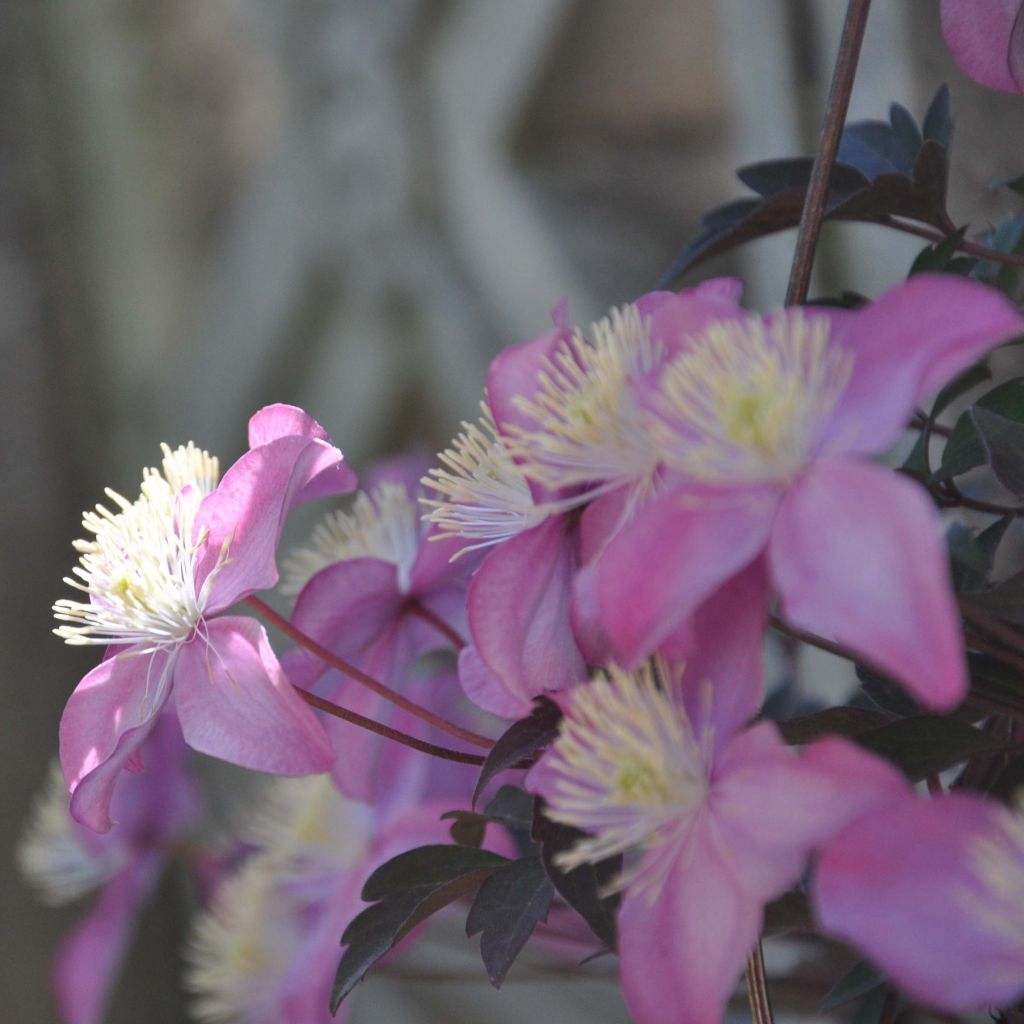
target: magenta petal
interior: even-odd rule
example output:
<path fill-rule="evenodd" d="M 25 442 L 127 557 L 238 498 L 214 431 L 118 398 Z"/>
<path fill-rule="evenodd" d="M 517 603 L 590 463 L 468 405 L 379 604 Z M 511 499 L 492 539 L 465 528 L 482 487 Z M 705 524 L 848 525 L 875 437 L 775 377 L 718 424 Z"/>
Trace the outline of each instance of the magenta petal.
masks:
<path fill-rule="evenodd" d="M 228 545 L 228 561 L 218 569 L 206 607 L 208 615 L 227 608 L 248 594 L 274 586 L 277 582 L 276 549 L 286 515 L 294 505 L 308 497 L 304 489 L 324 474 L 341 466 L 341 452 L 320 440 L 290 435 L 253 449 L 241 457 L 225 474 L 217 488 L 204 498 L 196 517 L 195 536 L 206 534 L 205 548 L 196 571 L 197 585 L 201 586 L 220 558 L 223 546 Z"/>
<path fill-rule="evenodd" d="M 941 16 L 943 33 L 952 55 L 963 70 L 981 84 L 994 89 L 1015 93 L 1024 92 L 1024 33 L 1021 0 L 941 0 Z"/>
<path fill-rule="evenodd" d="M 481 709 L 502 718 L 517 719 L 528 716 L 532 709 L 532 702 L 518 689 L 510 689 L 483 661 L 473 646 L 469 645 L 460 652 L 458 659 L 458 675 L 460 684 L 469 700 Z"/>
<path fill-rule="evenodd" d="M 291 621 L 301 631 L 345 660 L 356 661 L 382 635 L 394 627 L 400 617 L 403 598 L 398 588 L 397 567 L 392 563 L 373 558 L 359 558 L 331 565 L 313 576 L 298 596 Z M 301 653 L 289 652 L 289 673 L 296 684 L 308 688 L 328 667 L 316 656 L 301 648 Z"/>
<path fill-rule="evenodd" d="M 106 1003 L 125 955 L 138 910 L 155 883 L 157 876 L 158 858 L 151 853 L 143 855 L 130 867 L 109 881 L 103 888 L 94 907 L 62 943 L 54 963 L 54 980 L 57 1003 L 65 1024 L 99 1024 L 103 1020 Z"/>
<path fill-rule="evenodd" d="M 925 1004 L 954 1012 L 1011 1004 L 1024 994 L 1024 979 L 1019 922 L 1024 912 L 1020 890 L 987 891 L 971 868 L 975 844 L 996 832 L 996 806 L 974 796 L 958 794 L 931 801 L 908 799 L 858 819 L 826 849 L 820 860 L 812 889 L 818 917 L 827 931 L 854 944 L 889 974 L 900 987 Z M 984 920 L 982 912 L 995 906 L 1007 916 L 1001 931 L 998 920 Z"/>
<path fill-rule="evenodd" d="M 695 288 L 675 293 L 663 291 L 649 293 L 636 300 L 636 307 L 649 324 L 652 339 L 662 343 L 669 358 L 683 349 L 690 340 L 696 338 L 713 322 L 747 316 L 739 304 L 743 289 L 743 282 L 735 278 L 719 278 L 704 282 Z"/>
<path fill-rule="evenodd" d="M 183 647 L 173 673 L 176 707 L 186 742 L 196 750 L 247 768 L 288 776 L 325 772 L 334 762 L 334 753 L 318 719 L 288 682 L 271 648 L 262 625 L 245 617 L 222 617 L 207 624 L 207 635 Z"/>
<path fill-rule="evenodd" d="M 75 819 L 95 831 L 107 831 L 112 825 L 109 812 L 114 786 L 120 773 L 137 754 L 138 748 L 154 726 L 169 691 L 170 656 L 162 652 L 151 655 L 133 653 L 134 648 L 117 657 L 104 660 L 84 677 L 67 702 L 60 724 L 60 756 L 62 768 L 71 794 L 71 813 Z"/>
<path fill-rule="evenodd" d="M 473 578 L 468 595 L 469 630 L 478 655 L 511 693 L 527 704 L 542 692 L 566 688 L 585 677 L 585 665 L 571 633 L 569 609 L 573 576 L 578 567 L 574 532 L 566 517 L 556 517 L 505 542 L 488 555 Z"/>
<path fill-rule="evenodd" d="M 769 548 L 769 566 L 782 600 L 783 612 L 789 623 L 841 644 L 903 683 L 922 703 L 939 710 L 951 709 L 964 699 L 967 687 L 964 652 L 939 515 L 920 488 L 906 478 L 881 467 L 855 460 L 821 460 L 784 496 Z"/>
<path fill-rule="evenodd" d="M 661 890 L 652 894 L 627 892 L 618 916 L 621 981 L 627 1006 L 638 1024 L 722 1024 L 726 1004 L 737 985 L 742 967 L 759 934 L 762 915 L 762 906 L 737 884 L 706 828 L 698 827 L 678 856 Z"/>
<path fill-rule="evenodd" d="M 685 650 L 686 670 L 683 680 L 684 701 L 696 735 L 703 732 L 705 716 L 709 713 L 716 749 L 759 712 L 764 694 L 763 641 L 768 609 L 769 588 L 764 559 L 759 558 L 720 587 L 695 613 L 691 630 L 679 637 Z M 673 653 L 662 645 L 662 652 L 669 656 Z"/>
<path fill-rule="evenodd" d="M 799 879 L 811 852 L 835 836 L 848 823 L 869 810 L 905 798 L 911 790 L 894 766 L 835 736 L 811 745 L 800 757 L 785 746 L 774 724 L 763 722 L 736 736 L 725 748 L 714 771 L 712 808 L 717 834 L 740 883 L 753 895 L 766 901 L 779 895 Z"/>
<path fill-rule="evenodd" d="M 604 626 L 622 663 L 630 668 L 659 647 L 719 585 L 757 557 L 767 541 L 777 497 L 761 491 L 740 492 L 720 498 L 690 494 L 682 487 L 665 493 L 640 509 L 635 518 L 611 541 L 598 561 L 598 593 Z"/>
<path fill-rule="evenodd" d="M 834 319 L 832 340 L 854 356 L 850 380 L 833 412 L 824 443 L 826 452 L 874 453 L 883 450 L 900 435 L 915 406 L 996 345 L 1024 332 L 1024 319 L 999 291 L 979 283 L 949 275 L 920 274 L 884 294 L 876 301 L 838 320 L 835 314 L 815 310 Z"/>

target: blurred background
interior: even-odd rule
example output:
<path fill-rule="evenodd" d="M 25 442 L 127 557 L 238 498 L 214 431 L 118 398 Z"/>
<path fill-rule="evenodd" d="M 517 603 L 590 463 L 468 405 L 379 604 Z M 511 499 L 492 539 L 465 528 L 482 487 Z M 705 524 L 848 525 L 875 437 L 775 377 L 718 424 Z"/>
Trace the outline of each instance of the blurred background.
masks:
<path fill-rule="evenodd" d="M 355 465 L 407 445 L 443 447 L 463 417 L 473 417 L 488 361 L 500 348 L 544 331 L 552 305 L 567 296 L 572 320 L 583 324 L 650 288 L 697 230 L 701 213 L 744 192 L 731 171 L 745 162 L 812 151 L 845 5 L 837 0 L 192 0 L 15 0 L 5 5 L 0 44 L 0 453 L 3 475 L 0 759 L 0 992 L 5 1020 L 27 1024 L 57 1020 L 49 992 L 50 957 L 62 931 L 81 912 L 44 910 L 16 877 L 11 849 L 56 746 L 56 727 L 66 696 L 95 659 L 52 638 L 50 606 L 71 566 L 81 510 L 100 499 L 104 485 L 135 494 L 141 466 L 154 463 L 159 442 L 197 441 L 229 464 L 244 448 L 247 416 L 271 400 L 299 403 L 324 424 Z M 851 116 L 882 118 L 893 99 L 920 116 L 940 81 L 950 81 L 958 127 L 953 154 L 953 218 L 979 228 L 1004 216 L 1006 203 L 984 185 L 1021 170 L 1022 101 L 975 87 L 951 62 L 940 38 L 936 0 L 877 0 L 871 15 Z M 430 956 L 478 980 L 458 987 L 421 979 L 371 981 L 356 995 L 354 1021 L 626 1021 L 615 985 L 599 979 L 560 996 L 554 985 L 511 978 L 501 995 L 485 985 L 474 946 L 440 936 Z M 145 918 L 110 1020 L 160 1023 L 186 1020 L 175 979 L 183 919 L 173 890 Z M 874 228 L 827 227 L 814 294 L 839 286 L 872 294 L 903 276 L 921 243 Z M 753 306 L 778 304 L 785 290 L 793 237 L 787 235 L 748 246 L 694 274 L 742 273 Z"/>

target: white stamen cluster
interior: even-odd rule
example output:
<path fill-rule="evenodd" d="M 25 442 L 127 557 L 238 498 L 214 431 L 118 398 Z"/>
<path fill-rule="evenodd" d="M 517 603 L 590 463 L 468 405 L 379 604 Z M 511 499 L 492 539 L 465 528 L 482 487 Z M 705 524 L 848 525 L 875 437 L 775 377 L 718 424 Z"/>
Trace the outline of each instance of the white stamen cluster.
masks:
<path fill-rule="evenodd" d="M 539 374 L 537 396 L 518 398 L 517 408 L 537 424 L 535 429 L 512 428 L 508 447 L 527 477 L 552 488 L 591 484 L 606 490 L 625 483 L 648 480 L 658 463 L 631 385 L 654 370 L 662 355 L 661 346 L 651 340 L 649 328 L 634 305 L 628 305 L 593 325 L 589 341 L 579 332 L 553 356 Z"/>
<path fill-rule="evenodd" d="M 264 800 L 254 814 L 247 830 L 249 841 L 259 847 L 279 877 L 292 879 L 342 871 L 358 863 L 367 851 L 372 832 L 368 808 L 341 795 L 329 774 L 297 778 L 278 778 L 268 785 Z"/>
<path fill-rule="evenodd" d="M 829 342 L 829 323 L 825 318 L 809 316 L 798 310 L 786 310 L 770 318 L 755 317 L 713 323 L 667 366 L 661 378 L 649 433 L 666 463 L 690 477 L 711 482 L 735 483 L 787 479 L 800 470 L 814 453 L 828 416 L 849 381 L 853 357 Z"/>
<path fill-rule="evenodd" d="M 992 834 L 978 837 L 971 841 L 968 850 L 969 866 L 981 885 L 964 892 L 962 902 L 966 909 L 985 926 L 1017 949 L 1024 959 L 1024 798 L 1018 796 L 1016 810 L 999 809 L 997 828 Z"/>
<path fill-rule="evenodd" d="M 338 562 L 363 557 L 372 557 L 393 563 L 398 567 L 399 585 L 403 591 L 408 589 L 412 568 L 418 552 L 420 533 L 416 503 L 402 483 L 384 482 L 368 493 L 359 492 L 349 512 L 338 510 L 328 514 L 314 529 L 308 545 L 295 549 L 282 563 L 281 592 L 287 596 L 296 596 L 316 573 Z"/>
<path fill-rule="evenodd" d="M 117 508 L 116 512 L 101 505 L 83 515 L 83 526 L 94 538 L 77 540 L 73 545 L 80 554 L 80 564 L 73 569 L 76 578 L 65 578 L 66 583 L 89 596 L 87 601 L 59 600 L 54 605 L 55 617 L 64 624 L 54 631 L 69 644 L 146 644 L 145 652 L 172 648 L 186 641 L 196 629 L 215 574 L 211 573 L 197 593 L 194 575 L 196 556 L 203 538 L 192 538 L 195 516 L 203 497 L 216 486 L 219 474 L 217 459 L 190 443 L 173 451 L 163 444 L 162 469 L 144 469 L 140 496 L 133 502 L 108 488 L 106 494 Z M 226 550 L 220 553 L 221 564 L 227 557 Z"/>
<path fill-rule="evenodd" d="M 543 508 L 535 505 L 523 473 L 512 459 L 498 433 L 489 406 L 481 402 L 483 413 L 479 426 L 465 422 L 452 447 L 438 456 L 444 468 L 432 468 L 421 483 L 443 497 L 439 499 L 422 497 L 419 502 L 431 510 L 424 514 L 424 520 L 442 527 L 433 538 L 458 537 L 473 541 L 461 553 L 495 544 L 514 536 L 543 521 L 548 512 Z"/>
<path fill-rule="evenodd" d="M 84 834 L 84 830 L 74 822 L 69 813 L 67 788 L 59 764 L 53 763 L 45 785 L 37 798 L 28 824 L 17 851 L 18 864 L 24 878 L 38 890 L 43 901 L 54 906 L 68 903 L 101 886 L 127 865 L 127 852 L 98 837 Z"/>
<path fill-rule="evenodd" d="M 197 918 L 186 954 L 185 986 L 192 992 L 191 1010 L 205 1024 L 278 1024 L 281 1019 L 278 994 L 282 978 L 304 934 L 300 902 L 287 889 L 280 886 L 270 863 L 257 855 L 246 862 L 239 872 L 222 885 L 211 907 Z"/>
<path fill-rule="evenodd" d="M 701 807 L 707 788 L 710 734 L 698 741 L 682 705 L 670 689 L 674 685 L 663 662 L 653 662 L 630 674 L 613 666 L 572 691 L 570 705 L 560 725 L 559 736 L 546 755 L 545 765 L 557 775 L 552 791 L 545 792 L 547 817 L 593 834 L 557 857 L 557 864 L 567 870 L 637 848 L 656 847 L 678 832 L 677 827 Z M 625 885 L 630 878 L 622 877 L 617 887 Z"/>

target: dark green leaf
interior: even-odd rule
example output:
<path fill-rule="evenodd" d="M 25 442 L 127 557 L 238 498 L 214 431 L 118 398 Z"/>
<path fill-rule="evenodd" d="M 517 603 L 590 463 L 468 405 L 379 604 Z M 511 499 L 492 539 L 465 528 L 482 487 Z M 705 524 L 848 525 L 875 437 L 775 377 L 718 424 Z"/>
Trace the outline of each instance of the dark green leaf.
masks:
<path fill-rule="evenodd" d="M 1010 760 L 1000 773 L 991 787 L 988 791 L 988 795 L 1009 805 L 1014 805 L 1024 786 L 1024 757 L 1018 757 Z"/>
<path fill-rule="evenodd" d="M 785 741 L 792 745 L 805 745 L 825 735 L 854 736 L 869 729 L 876 728 L 886 723 L 889 719 L 879 712 L 870 709 L 851 706 L 830 708 L 800 717 L 777 723 Z"/>
<path fill-rule="evenodd" d="M 890 109 L 890 122 L 872 121 L 852 123 L 845 128 L 838 159 L 831 171 L 826 202 L 826 218 L 879 222 L 895 215 L 945 230 L 948 223 L 945 200 L 948 171 L 948 142 L 951 132 L 947 94 L 940 91 L 928 112 L 924 133 L 919 132 L 910 115 L 896 104 Z M 756 163 L 739 170 L 738 177 L 758 195 L 733 201 L 706 214 L 700 234 L 678 258 L 659 284 L 665 288 L 680 274 L 700 262 L 744 242 L 798 225 L 812 165 L 807 157 Z"/>
<path fill-rule="evenodd" d="M 487 805 L 483 814 L 490 820 L 502 823 L 511 828 L 529 832 L 532 825 L 534 798 L 519 787 L 504 784 Z"/>
<path fill-rule="evenodd" d="M 940 467 L 932 477 L 935 482 L 947 480 L 985 464 L 988 460 L 986 449 L 977 431 L 971 410 L 967 410 L 958 419 L 943 451 Z M 979 399 L 972 408 L 981 408 L 1024 425 L 1024 378 L 1014 378 L 992 389 Z"/>
<path fill-rule="evenodd" d="M 855 664 L 855 671 L 864 692 L 870 700 L 885 712 L 902 717 L 919 715 L 923 712 L 919 703 L 901 686 L 892 680 L 881 676 L 860 664 Z"/>
<path fill-rule="evenodd" d="M 814 931 L 815 924 L 806 895 L 793 889 L 765 906 L 763 928 L 764 934 L 775 935 L 795 931 Z"/>
<path fill-rule="evenodd" d="M 984 237 L 983 242 L 989 248 L 1004 253 L 1019 253 L 1024 236 L 1024 213 L 1019 212 L 1005 218 L 996 228 Z M 1003 283 L 999 279 L 1008 270 L 1012 275 L 1009 281 L 1004 283 L 1013 286 L 1017 270 L 998 260 L 979 260 L 972 274 L 977 279 L 991 283 Z"/>
<path fill-rule="evenodd" d="M 441 815 L 442 820 L 452 819 L 450 834 L 454 842 L 460 845 L 470 847 L 481 847 L 485 835 L 488 819 L 485 815 L 470 811 L 454 810 Z"/>
<path fill-rule="evenodd" d="M 927 246 L 921 251 L 911 267 L 910 276 L 926 272 L 932 273 L 945 272 L 956 257 L 957 251 L 965 236 L 967 229 L 965 225 L 941 241 L 933 245 Z"/>
<path fill-rule="evenodd" d="M 561 712 L 555 703 L 545 698 L 538 698 L 535 707 L 529 716 L 512 724 L 498 739 L 483 764 L 472 798 L 472 806 L 476 803 L 487 784 L 498 774 L 551 743 L 557 736 Z"/>
<path fill-rule="evenodd" d="M 1003 621 L 1017 625 L 1024 625 L 1024 573 L 1019 573 L 986 590 L 959 595 L 965 606 L 989 614 Z"/>
<path fill-rule="evenodd" d="M 481 932 L 481 955 L 490 981 L 496 988 L 500 987 L 511 965 L 538 923 L 546 919 L 554 894 L 554 890 L 537 856 L 528 856 L 507 864 L 492 873 L 482 884 L 470 909 L 466 924 L 467 937 Z"/>
<path fill-rule="evenodd" d="M 903 463 L 899 468 L 901 472 L 905 473 L 923 483 L 927 482 L 931 476 L 931 467 L 929 458 L 930 436 L 921 430 L 912 449 Z"/>
<path fill-rule="evenodd" d="M 947 148 L 952 144 L 953 123 L 950 106 L 950 94 L 947 84 L 942 84 L 937 91 L 927 110 L 922 126 L 922 133 L 925 140 L 933 140 Z"/>
<path fill-rule="evenodd" d="M 868 992 L 858 1007 L 852 1019 L 850 1024 L 882 1024 L 889 1002 L 890 991 L 887 986 L 881 986 Z M 898 1016 L 898 1007 L 902 1005 L 901 999 L 895 1012 Z"/>
<path fill-rule="evenodd" d="M 828 992 L 818 1009 L 818 1013 L 827 1013 L 886 984 L 886 978 L 875 968 L 866 962 L 862 961 L 854 965 Z"/>
<path fill-rule="evenodd" d="M 331 996 L 331 1012 L 335 1013 L 341 1003 L 371 967 L 413 928 L 439 910 L 476 889 L 493 868 L 481 868 L 432 887 L 428 886 L 406 889 L 397 895 L 368 907 L 353 920 L 343 934 L 341 941 L 347 947 L 338 965 Z"/>
<path fill-rule="evenodd" d="M 454 845 L 439 844 L 420 847 L 401 854 L 384 864 L 371 874 L 361 891 L 364 901 L 375 901 L 407 891 L 439 886 L 477 870 L 492 869 L 507 862 L 507 858 L 491 851 Z"/>
<path fill-rule="evenodd" d="M 940 772 L 977 755 L 1000 752 L 1009 749 L 1006 743 L 984 733 L 967 723 L 955 718 L 932 716 L 918 716 L 894 721 L 880 727 L 857 734 L 854 739 L 859 745 L 889 760 L 902 770 L 911 781 L 919 781 L 928 775 Z"/>
<path fill-rule="evenodd" d="M 968 667 L 971 683 L 971 692 L 981 699 L 990 703 L 1018 713 L 1024 708 L 1024 676 L 1021 672 L 989 655 L 970 651 L 968 655 Z"/>
<path fill-rule="evenodd" d="M 592 864 L 587 863 L 566 871 L 554 864 L 557 854 L 573 847 L 586 835 L 578 829 L 552 821 L 544 814 L 542 800 L 536 800 L 532 836 L 540 845 L 541 860 L 548 877 L 564 900 L 580 914 L 600 940 L 610 949 L 614 950 L 617 944 L 616 915 L 620 899 L 619 893 L 604 895 L 608 888 L 618 877 L 622 868 L 622 856 L 617 856 Z"/>
<path fill-rule="evenodd" d="M 932 405 L 932 416 L 937 417 L 956 399 L 973 388 L 991 379 L 991 371 L 986 363 L 975 363 L 944 386 L 938 393 Z"/>
<path fill-rule="evenodd" d="M 999 482 L 1017 497 L 1024 496 L 1024 424 L 991 411 L 978 404 L 969 411 L 973 424 L 985 451 L 986 459 Z"/>

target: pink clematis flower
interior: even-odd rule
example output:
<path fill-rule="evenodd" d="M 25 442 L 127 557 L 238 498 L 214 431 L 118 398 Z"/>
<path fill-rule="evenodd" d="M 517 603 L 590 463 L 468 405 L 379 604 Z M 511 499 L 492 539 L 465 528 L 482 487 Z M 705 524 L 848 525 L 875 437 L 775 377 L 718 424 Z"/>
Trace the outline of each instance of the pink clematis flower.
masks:
<path fill-rule="evenodd" d="M 439 628 L 439 622 L 458 633 L 464 631 L 466 587 L 475 559 L 451 560 L 459 547 L 449 538 L 431 542 L 432 530 L 421 525 L 417 500 L 417 483 L 425 468 L 420 459 L 390 461 L 372 474 L 377 486 L 358 495 L 350 511 L 332 511 L 315 529 L 308 545 L 293 552 L 285 562 L 285 593 L 298 594 L 291 622 L 314 640 L 391 688 L 406 688 L 413 659 L 427 652 L 451 647 L 454 639 Z M 332 720 L 326 726 L 336 750 L 346 754 L 335 763 L 335 779 L 349 798 L 371 801 L 389 784 L 394 771 L 402 772 L 410 751 L 397 751 L 380 737 L 344 722 Z M 283 661 L 291 681 L 305 688 L 316 685 L 345 707 L 379 721 L 387 720 L 395 710 L 376 694 L 325 665 L 319 658 L 300 647 L 288 653 Z M 448 699 L 448 693 L 428 693 L 425 702 L 439 712 Z M 424 620 L 423 613 L 435 618 L 437 623 Z M 405 723 L 418 733 L 414 720 Z"/>
<path fill-rule="evenodd" d="M 356 479 L 321 427 L 299 409 L 278 405 L 263 409 L 250 420 L 250 449 L 217 483 L 218 461 L 192 445 L 164 450 L 162 470 L 146 469 L 139 497 L 134 503 L 108 490 L 117 512 L 99 506 L 83 518 L 93 538 L 75 543 L 82 556 L 73 584 L 89 596 L 86 602 L 59 600 L 53 608 L 63 625 L 55 631 L 71 644 L 110 644 L 105 660 L 85 676 L 68 701 L 60 726 L 61 763 L 71 794 L 71 812 L 77 820 L 100 832 L 109 828 L 112 790 L 123 768 L 140 769 L 137 751 L 165 706 L 173 707 L 189 746 L 248 768 L 289 775 L 323 771 L 334 757 L 319 721 L 288 684 L 262 626 L 248 617 L 220 615 L 244 597 L 277 582 L 276 548 L 285 516 L 293 505 L 319 495 L 353 489 Z"/>
<path fill-rule="evenodd" d="M 58 766 L 36 808 L 19 849 L 19 861 L 24 876 L 38 888 L 47 904 L 66 904 L 92 890 L 99 890 L 94 906 L 62 942 L 54 967 L 54 988 L 61 1017 L 65 1024 L 100 1024 L 108 998 L 126 954 L 139 910 L 153 891 L 168 857 L 166 847 L 178 841 L 198 816 L 197 798 L 186 770 L 185 749 L 179 730 L 167 715 L 149 735 L 143 749 L 151 771 L 126 779 L 113 798 L 118 827 L 101 835 L 73 821 L 68 812 L 65 782 Z"/>
<path fill-rule="evenodd" d="M 1024 93 L 1024 4 L 1019 0 L 941 0 L 942 29 L 949 49 L 962 69 L 978 82 L 990 88 L 1013 93 Z"/>
<path fill-rule="evenodd" d="M 591 833 L 560 858 L 566 869 L 621 853 L 631 854 L 619 883 L 624 895 L 619 913 L 620 971 L 626 1003 L 639 1024 L 720 1024 L 744 963 L 760 934 L 764 905 L 791 887 L 800 878 L 812 850 L 901 784 L 894 769 L 843 740 L 826 738 L 796 757 L 769 722 L 737 730 L 736 695 L 756 698 L 760 689 L 739 678 L 707 680 L 708 659 L 698 671 L 691 667 L 681 681 L 659 660 L 630 675 L 615 668 L 557 698 L 565 714 L 558 739 L 527 776 L 527 789 L 545 799 L 547 816 Z"/>
<path fill-rule="evenodd" d="M 451 536 L 498 547 L 487 555 L 473 579 L 468 596 L 468 617 L 472 646 L 460 655 L 460 678 L 469 698 L 487 711 L 511 719 L 529 714 L 534 696 L 572 686 L 583 676 L 586 662 L 601 661 L 607 647 L 586 580 L 580 589 L 580 571 L 654 489 L 659 459 L 641 422 L 642 390 L 685 335 L 737 306 L 739 281 L 713 281 L 678 296 L 650 295 L 594 324 L 587 337 L 568 327 L 564 305 L 554 309 L 554 328 L 531 341 L 506 349 L 495 358 L 488 373 L 482 429 L 466 423 L 452 450 L 441 456 L 447 467 L 423 481 L 441 493 L 428 516 Z"/>
<path fill-rule="evenodd" d="M 977 283 L 921 274 L 856 313 L 807 306 L 761 317 L 737 311 L 688 336 L 648 397 L 650 437 L 666 467 L 664 487 L 609 543 L 596 561 L 596 588 L 601 620 L 617 658 L 630 666 L 660 647 L 725 580 L 764 556 L 771 590 L 779 596 L 788 622 L 846 646 L 904 683 L 924 704 L 940 709 L 953 708 L 966 694 L 966 673 L 940 518 L 924 492 L 909 480 L 862 458 L 887 449 L 899 436 L 916 405 L 988 349 L 1024 330 L 1024 320 L 1000 294 Z"/>
<path fill-rule="evenodd" d="M 854 944 L 884 970 L 902 989 L 927 1006 L 958 1012 L 1005 1006 L 1024 996 L 1024 815 L 974 795 L 959 793 L 931 800 L 917 799 L 907 788 L 904 797 L 855 821 L 824 849 L 811 889 L 817 914 L 825 930 Z"/>

